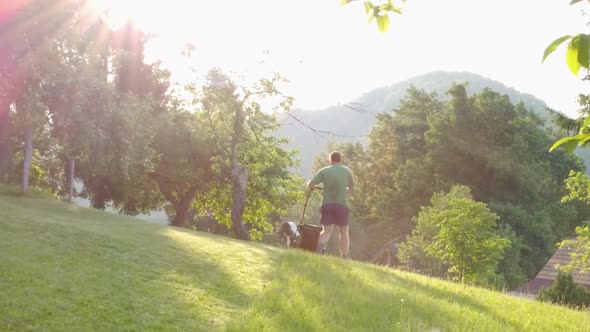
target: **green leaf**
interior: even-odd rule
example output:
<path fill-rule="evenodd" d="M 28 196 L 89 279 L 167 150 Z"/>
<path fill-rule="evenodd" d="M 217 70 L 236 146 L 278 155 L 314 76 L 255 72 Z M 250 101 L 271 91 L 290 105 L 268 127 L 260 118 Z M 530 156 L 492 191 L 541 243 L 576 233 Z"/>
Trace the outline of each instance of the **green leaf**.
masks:
<path fill-rule="evenodd" d="M 394 12 L 401 15 L 402 13 L 401 9 L 394 7 L 392 7 L 390 11 L 393 12 Z"/>
<path fill-rule="evenodd" d="M 389 21 L 389 15 L 387 14 L 383 14 L 385 15 L 378 16 L 377 19 L 377 24 L 381 32 L 385 32 L 388 30 L 390 22 Z"/>
<path fill-rule="evenodd" d="M 393 6 L 389 4 L 383 4 L 379 6 L 379 9 L 382 11 L 390 11 Z"/>
<path fill-rule="evenodd" d="M 391 4 L 383 4 L 378 8 L 382 11 L 394 12 L 399 14 L 403 14 L 402 13 L 400 9 L 395 7 Z"/>
<path fill-rule="evenodd" d="M 548 46 L 544 52 L 544 55 L 542 61 L 543 63 L 548 56 L 549 55 L 556 50 L 558 46 L 567 40 L 571 39 L 573 37 L 569 35 L 565 35 L 555 40 Z"/>
<path fill-rule="evenodd" d="M 566 61 L 568 66 L 570 70 L 574 75 L 578 76 L 579 70 L 581 66 L 578 60 L 578 53 L 579 49 L 580 39 L 579 35 L 572 38 L 569 44 L 566 53 Z"/>
<path fill-rule="evenodd" d="M 582 138 L 579 143 L 580 146 L 584 145 L 588 143 L 589 140 L 590 142 L 590 134 L 585 134 L 584 136 L 586 137 L 582 137 Z"/>
<path fill-rule="evenodd" d="M 582 34 L 581 34 L 576 37 L 579 37 L 578 53 L 577 58 L 578 63 L 583 67 L 588 69 L 589 68 L 590 58 L 589 52 L 590 48 L 590 35 Z"/>
<path fill-rule="evenodd" d="M 374 6 L 370 1 L 365 1 L 364 3 L 366 14 L 368 14 L 373 10 Z"/>
<path fill-rule="evenodd" d="M 575 135 L 577 136 L 567 137 L 563 138 L 554 143 L 549 150 L 550 152 L 559 147 L 563 145 L 566 145 L 563 147 L 567 150 L 565 151 L 571 152 L 578 144 L 581 140 L 583 138 L 579 137 L 582 135 Z"/>
<path fill-rule="evenodd" d="M 368 21 L 369 23 L 373 21 L 372 20 L 376 17 L 374 13 L 375 12 L 371 12 L 370 14 L 369 12 L 369 17 Z"/>
<path fill-rule="evenodd" d="M 341 0 L 340 5 L 340 6 L 344 6 L 348 4 L 350 1 L 351 0 Z"/>
<path fill-rule="evenodd" d="M 579 130 L 578 134 L 587 134 L 589 133 L 590 125 L 590 117 L 586 117 L 582 125 Z"/>
<path fill-rule="evenodd" d="M 573 0 L 570 2 L 570 6 L 571 5 L 575 4 L 582 1 L 584 0 Z"/>

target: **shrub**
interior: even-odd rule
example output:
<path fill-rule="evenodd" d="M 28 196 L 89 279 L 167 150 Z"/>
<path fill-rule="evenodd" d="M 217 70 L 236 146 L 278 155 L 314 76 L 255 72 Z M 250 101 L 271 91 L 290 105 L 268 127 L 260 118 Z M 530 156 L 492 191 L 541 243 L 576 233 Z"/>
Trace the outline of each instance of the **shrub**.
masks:
<path fill-rule="evenodd" d="M 590 305 L 590 292 L 581 285 L 574 283 L 573 276 L 569 273 L 559 272 L 554 282 L 549 288 L 541 290 L 536 300 L 547 302 L 570 306 L 582 307 L 586 307 Z"/>

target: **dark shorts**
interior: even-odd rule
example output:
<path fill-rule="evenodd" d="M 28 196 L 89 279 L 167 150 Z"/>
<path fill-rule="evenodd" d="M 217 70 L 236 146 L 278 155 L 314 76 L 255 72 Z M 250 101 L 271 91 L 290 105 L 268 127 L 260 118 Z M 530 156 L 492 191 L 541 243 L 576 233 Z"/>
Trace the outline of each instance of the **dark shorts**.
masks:
<path fill-rule="evenodd" d="M 327 203 L 322 205 L 320 210 L 321 216 L 320 224 L 325 225 L 329 225 L 348 226 L 348 221 L 349 211 L 348 207 L 342 204 L 338 203 Z"/>

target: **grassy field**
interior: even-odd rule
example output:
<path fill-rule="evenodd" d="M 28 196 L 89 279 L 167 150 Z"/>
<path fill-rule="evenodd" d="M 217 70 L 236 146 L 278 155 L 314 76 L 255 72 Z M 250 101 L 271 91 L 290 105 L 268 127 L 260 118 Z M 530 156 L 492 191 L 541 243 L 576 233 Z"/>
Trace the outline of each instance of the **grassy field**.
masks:
<path fill-rule="evenodd" d="M 588 313 L 517 298 L 491 291 L 469 287 L 394 270 L 291 250 L 287 251 L 254 243 L 245 243 L 222 237 L 147 223 L 123 216 L 113 215 L 44 198 L 40 195 L 20 196 L 16 188 L 0 187 L 0 330 L 85 331 L 208 331 L 217 330 L 246 331 L 581 331 L 590 329 L 590 317 Z"/>

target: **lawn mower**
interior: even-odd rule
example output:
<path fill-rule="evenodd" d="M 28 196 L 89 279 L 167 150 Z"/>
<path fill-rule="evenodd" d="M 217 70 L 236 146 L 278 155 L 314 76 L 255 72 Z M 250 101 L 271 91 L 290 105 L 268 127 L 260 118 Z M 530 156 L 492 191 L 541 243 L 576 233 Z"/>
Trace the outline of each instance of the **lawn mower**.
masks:
<path fill-rule="evenodd" d="M 292 221 L 282 222 L 279 232 L 285 239 L 285 246 L 288 248 L 300 248 L 307 251 L 316 252 L 318 251 L 319 238 L 324 229 L 322 225 L 308 224 L 304 223 L 305 213 L 309 198 L 311 195 L 311 190 L 308 190 L 306 196 L 305 202 L 301 218 L 300 223 L 296 224 Z M 320 187 L 316 187 L 316 189 L 323 189 Z"/>

